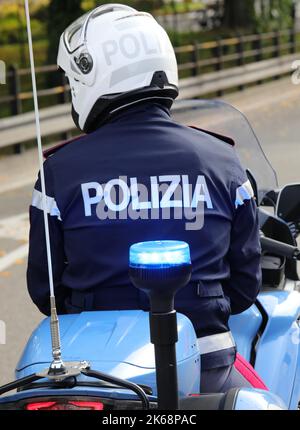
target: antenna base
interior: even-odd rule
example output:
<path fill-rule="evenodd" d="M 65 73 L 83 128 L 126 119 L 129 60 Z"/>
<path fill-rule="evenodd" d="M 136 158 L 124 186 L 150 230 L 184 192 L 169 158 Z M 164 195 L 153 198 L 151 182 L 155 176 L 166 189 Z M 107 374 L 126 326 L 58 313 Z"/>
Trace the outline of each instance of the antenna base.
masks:
<path fill-rule="evenodd" d="M 43 371 L 37 374 L 39 377 L 46 378 L 51 380 L 60 381 L 64 380 L 70 377 L 75 377 L 80 375 L 82 371 L 90 368 L 90 363 L 86 361 L 76 362 L 68 362 L 64 363 L 61 361 L 59 365 L 63 367 L 57 367 L 58 362 L 53 361 L 50 366 L 50 368 Z"/>
<path fill-rule="evenodd" d="M 65 374 L 67 369 L 66 368 L 64 362 L 60 359 L 55 359 L 51 364 L 49 369 L 48 374 L 52 376 L 62 375 Z"/>

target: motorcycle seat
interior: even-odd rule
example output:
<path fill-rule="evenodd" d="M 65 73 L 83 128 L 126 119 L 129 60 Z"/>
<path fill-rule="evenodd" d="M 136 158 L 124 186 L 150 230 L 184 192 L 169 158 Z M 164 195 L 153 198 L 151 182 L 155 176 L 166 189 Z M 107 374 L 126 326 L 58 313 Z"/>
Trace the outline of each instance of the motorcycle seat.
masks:
<path fill-rule="evenodd" d="M 233 410 L 236 398 L 240 389 L 236 388 L 230 390 L 226 393 L 194 395 L 189 396 L 184 398 L 180 400 L 179 410 Z"/>

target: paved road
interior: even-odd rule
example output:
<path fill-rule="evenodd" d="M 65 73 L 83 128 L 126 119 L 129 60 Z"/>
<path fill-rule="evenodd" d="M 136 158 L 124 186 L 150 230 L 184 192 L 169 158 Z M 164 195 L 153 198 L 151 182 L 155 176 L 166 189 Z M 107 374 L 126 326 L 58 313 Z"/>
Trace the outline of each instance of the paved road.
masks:
<path fill-rule="evenodd" d="M 37 172 L 37 161 L 35 152 L 28 151 L 24 156 L 13 156 L 8 159 L 0 159 L 0 319 L 6 323 L 6 344 L 1 346 L 1 323 L 0 327 L 0 385 L 13 378 L 13 370 L 24 346 L 32 330 L 40 320 L 42 316 L 31 303 L 26 291 L 26 283 L 25 279 L 28 229 L 28 206 L 30 201 L 32 185 Z M 235 106 L 246 112 L 258 136 L 261 140 L 266 153 L 277 170 L 281 184 L 300 181 L 300 144 L 299 140 L 300 130 L 300 87 L 293 87 L 287 79 L 270 84 L 227 97 Z"/>

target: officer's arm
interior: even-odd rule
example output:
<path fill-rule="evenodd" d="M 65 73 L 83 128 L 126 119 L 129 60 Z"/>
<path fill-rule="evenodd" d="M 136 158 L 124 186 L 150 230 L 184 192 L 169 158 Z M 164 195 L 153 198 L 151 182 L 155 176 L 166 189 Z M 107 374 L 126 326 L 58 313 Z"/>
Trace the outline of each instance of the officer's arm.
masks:
<path fill-rule="evenodd" d="M 223 285 L 224 293 L 230 298 L 232 311 L 234 315 L 242 312 L 248 308 L 254 303 L 259 292 L 261 281 L 261 272 L 260 261 L 261 251 L 259 235 L 259 229 L 257 205 L 253 197 L 252 189 L 250 184 L 245 175 L 244 178 L 245 182 L 240 185 L 235 187 L 235 213 L 232 226 L 231 239 L 231 245 L 227 256 L 231 272 L 230 279 L 226 280 Z"/>
<path fill-rule="evenodd" d="M 29 253 L 27 273 L 27 284 L 29 293 L 33 301 L 42 313 L 50 315 L 49 294 L 49 286 L 48 269 L 45 238 L 40 175 L 35 185 L 33 193 L 32 203 L 30 207 L 30 224 Z M 65 313 L 64 302 L 67 293 L 65 288 L 61 284 L 62 275 L 66 265 L 65 261 L 62 224 L 59 209 L 55 200 L 54 193 L 54 186 L 51 173 L 48 162 L 45 162 L 45 174 L 47 201 L 48 220 L 49 224 L 53 271 L 54 285 L 59 313 Z"/>

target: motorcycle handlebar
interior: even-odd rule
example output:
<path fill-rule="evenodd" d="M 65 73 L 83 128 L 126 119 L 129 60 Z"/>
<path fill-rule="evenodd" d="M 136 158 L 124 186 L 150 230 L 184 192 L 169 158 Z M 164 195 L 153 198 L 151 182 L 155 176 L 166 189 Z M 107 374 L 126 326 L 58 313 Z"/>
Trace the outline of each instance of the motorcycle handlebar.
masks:
<path fill-rule="evenodd" d="M 261 241 L 262 250 L 265 252 L 273 253 L 280 256 L 285 257 L 289 259 L 295 259 L 300 260 L 300 251 L 297 247 L 283 243 L 279 241 L 265 237 L 261 237 L 260 241 Z"/>

